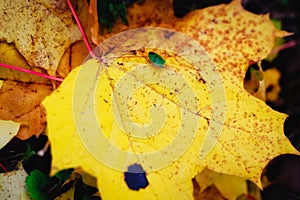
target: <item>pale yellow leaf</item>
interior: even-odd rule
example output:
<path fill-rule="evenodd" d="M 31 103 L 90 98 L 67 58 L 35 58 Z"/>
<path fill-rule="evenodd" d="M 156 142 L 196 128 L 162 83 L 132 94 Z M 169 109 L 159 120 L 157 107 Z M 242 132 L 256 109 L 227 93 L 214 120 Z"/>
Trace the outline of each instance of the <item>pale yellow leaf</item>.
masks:
<path fill-rule="evenodd" d="M 21 124 L 16 122 L 10 121 L 8 121 L 0 120 L 0 128 L 1 132 L 0 139 L 0 149 L 8 143 L 17 133 L 19 129 L 20 125 Z"/>
<path fill-rule="evenodd" d="M 266 86 L 266 98 L 267 100 L 272 102 L 277 100 L 280 92 L 281 91 L 281 87 L 280 87 L 279 82 L 281 75 L 279 71 L 275 68 L 271 68 L 264 71 L 265 82 Z"/>
<path fill-rule="evenodd" d="M 25 184 L 25 180 L 27 176 L 27 174 L 23 168 L 21 164 L 18 167 L 18 169 L 10 172 L 0 174 L 0 199 L 3 200 L 13 200 L 11 199 L 18 200 L 31 200 L 27 192 Z"/>
<path fill-rule="evenodd" d="M 201 191 L 205 190 L 210 185 L 214 184 L 219 191 L 226 199 L 231 200 L 236 200 L 237 197 L 242 194 L 247 194 L 247 186 L 246 179 L 244 178 L 229 175 L 225 174 L 221 174 L 208 169 L 204 169 L 203 171 L 195 176 L 195 178 L 200 187 Z"/>

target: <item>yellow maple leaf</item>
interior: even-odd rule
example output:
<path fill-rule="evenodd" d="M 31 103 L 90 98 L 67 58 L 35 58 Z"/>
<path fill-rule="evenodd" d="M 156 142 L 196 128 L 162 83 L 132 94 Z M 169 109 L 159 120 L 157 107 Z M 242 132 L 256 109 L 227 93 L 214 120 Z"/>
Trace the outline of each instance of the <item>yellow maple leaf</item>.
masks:
<path fill-rule="evenodd" d="M 71 72 L 57 90 L 42 102 L 47 111 L 48 132 L 52 147 L 53 163 L 55 168 L 80 167 L 98 177 L 98 186 L 103 199 L 191 199 L 193 189 L 192 178 L 205 167 L 218 172 L 244 177 L 253 181 L 260 186 L 260 174 L 267 163 L 274 157 L 283 153 L 297 153 L 283 133 L 283 125 L 286 115 L 273 110 L 243 89 L 243 77 L 250 60 L 258 60 L 266 56 L 277 33 L 266 16 L 257 16 L 246 13 L 234 2 L 227 7 L 222 5 L 214 8 L 220 11 L 221 25 L 207 19 L 218 16 L 212 8 L 193 12 L 185 19 L 185 25 L 181 24 L 182 31 L 195 38 L 202 44 L 198 25 L 207 23 L 206 39 L 203 45 L 211 56 L 212 60 L 198 43 L 180 33 L 165 29 L 153 28 L 132 30 L 111 38 L 99 46 L 101 61 L 92 59 Z M 149 185 L 146 184 L 137 189 L 132 189 L 126 179 L 125 172 L 137 163 L 145 171 Z M 163 66 L 146 57 L 151 52 L 159 55 L 166 61 Z M 254 21 L 257 26 L 252 26 L 253 31 L 247 31 L 249 26 Z M 230 23 L 229 19 L 233 20 L 235 16 L 240 24 Z M 218 28 L 225 32 L 211 31 L 212 27 Z M 261 28 L 271 31 L 267 34 L 262 34 Z M 223 28 L 223 22 L 229 25 Z M 202 20 L 197 18 L 203 16 Z"/>

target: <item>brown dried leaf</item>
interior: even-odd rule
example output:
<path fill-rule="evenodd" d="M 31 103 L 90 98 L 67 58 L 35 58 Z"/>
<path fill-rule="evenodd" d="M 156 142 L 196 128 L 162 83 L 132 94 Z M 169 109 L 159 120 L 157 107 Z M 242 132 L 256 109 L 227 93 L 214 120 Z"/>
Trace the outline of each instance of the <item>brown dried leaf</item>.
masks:
<path fill-rule="evenodd" d="M 244 178 L 215 172 L 206 168 L 201 173 L 197 174 L 193 180 L 194 188 L 194 192 L 197 193 L 197 187 L 195 189 L 195 185 L 196 186 L 200 187 L 198 193 L 202 192 L 208 187 L 213 185 L 220 193 L 224 197 L 230 200 L 236 200 L 239 195 L 248 193 L 247 192 L 247 180 Z"/>
<path fill-rule="evenodd" d="M 39 106 L 41 101 L 53 91 L 52 86 L 50 85 L 36 84 L 20 83 L 12 81 L 5 81 L 0 91 L 0 119 L 7 120 L 11 120 L 22 123 L 21 128 L 17 136 L 23 139 L 29 138 L 33 135 L 39 135 L 43 131 L 45 124 L 45 111 Z"/>
<path fill-rule="evenodd" d="M 212 186 L 207 187 L 204 191 L 200 192 L 199 193 L 194 195 L 194 199 L 197 200 L 226 200 L 226 198 L 222 196 L 222 195 L 218 190 L 215 185 L 210 185 Z"/>
<path fill-rule="evenodd" d="M 71 45 L 69 49 L 65 51 L 65 52 L 60 61 L 59 66 L 57 70 L 57 72 L 60 76 L 65 77 L 66 77 L 69 72 L 76 67 L 82 64 L 83 62 L 87 57 L 89 53 L 83 41 L 79 41 Z"/>
<path fill-rule="evenodd" d="M 31 111 L 30 112 L 23 115 L 19 118 L 14 121 L 21 122 L 22 124 L 16 136 L 20 139 L 24 140 L 29 138 L 33 135 L 37 136 L 41 134 L 44 130 L 46 125 L 46 113 L 44 107 L 40 106 L 38 106 Z"/>

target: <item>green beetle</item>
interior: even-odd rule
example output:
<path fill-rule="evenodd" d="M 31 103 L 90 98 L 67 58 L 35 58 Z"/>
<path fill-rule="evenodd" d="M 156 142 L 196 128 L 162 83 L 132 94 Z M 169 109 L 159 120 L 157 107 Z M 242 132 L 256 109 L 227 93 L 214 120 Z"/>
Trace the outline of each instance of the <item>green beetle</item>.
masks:
<path fill-rule="evenodd" d="M 163 68 L 166 61 L 159 55 L 156 53 L 150 51 L 148 54 L 148 57 L 151 62 L 155 65 L 161 68 Z"/>

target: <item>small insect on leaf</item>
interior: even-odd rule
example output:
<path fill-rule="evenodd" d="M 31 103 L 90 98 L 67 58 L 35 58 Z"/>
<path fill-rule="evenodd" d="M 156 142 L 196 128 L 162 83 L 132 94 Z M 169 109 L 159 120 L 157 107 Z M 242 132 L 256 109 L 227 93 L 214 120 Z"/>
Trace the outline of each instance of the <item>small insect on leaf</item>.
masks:
<path fill-rule="evenodd" d="M 149 60 L 155 65 L 161 67 L 159 68 L 163 68 L 166 61 L 159 55 L 153 52 L 149 52 L 148 55 Z"/>

